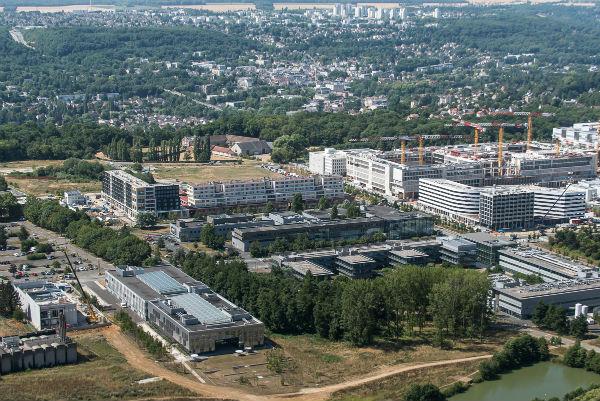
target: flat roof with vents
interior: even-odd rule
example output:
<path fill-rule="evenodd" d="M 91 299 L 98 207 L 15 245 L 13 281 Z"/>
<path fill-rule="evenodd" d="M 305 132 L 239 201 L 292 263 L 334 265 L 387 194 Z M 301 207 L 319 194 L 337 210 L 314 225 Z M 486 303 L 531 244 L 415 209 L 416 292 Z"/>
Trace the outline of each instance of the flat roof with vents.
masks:
<path fill-rule="evenodd" d="M 231 322 L 231 317 L 226 314 L 196 293 L 186 293 L 184 294 L 178 295 L 171 297 L 171 301 L 178 307 L 185 309 L 186 313 L 195 316 L 199 322 L 206 325 L 226 323 Z"/>
<path fill-rule="evenodd" d="M 145 272 L 136 276 L 138 279 L 158 293 L 166 296 L 175 294 L 179 294 L 187 292 L 186 288 L 182 286 L 179 282 L 164 272 L 162 271 L 152 271 L 148 272 Z"/>

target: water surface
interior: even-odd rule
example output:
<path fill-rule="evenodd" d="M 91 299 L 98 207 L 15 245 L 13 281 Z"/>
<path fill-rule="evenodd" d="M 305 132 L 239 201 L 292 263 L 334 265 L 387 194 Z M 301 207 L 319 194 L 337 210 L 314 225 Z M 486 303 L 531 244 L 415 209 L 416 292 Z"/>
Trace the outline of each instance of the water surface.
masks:
<path fill-rule="evenodd" d="M 592 384 L 600 384 L 600 375 L 580 369 L 568 367 L 559 363 L 542 362 L 535 365 L 517 370 L 503 375 L 497 380 L 474 384 L 464 393 L 451 397 L 449 401 L 530 401 L 535 398 L 546 399 L 553 397 L 558 397 L 562 399 L 563 395 L 579 387 L 586 387 Z"/>

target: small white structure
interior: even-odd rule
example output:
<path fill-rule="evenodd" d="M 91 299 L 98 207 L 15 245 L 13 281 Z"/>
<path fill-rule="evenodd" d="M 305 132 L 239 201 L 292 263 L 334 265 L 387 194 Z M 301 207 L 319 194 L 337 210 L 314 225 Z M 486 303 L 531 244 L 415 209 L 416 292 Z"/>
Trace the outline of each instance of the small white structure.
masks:
<path fill-rule="evenodd" d="M 309 154 L 309 169 L 312 173 L 320 175 L 337 175 L 344 176 L 346 173 L 346 152 L 336 150 L 332 148 L 327 148 L 323 151 L 311 152 Z"/>
<path fill-rule="evenodd" d="M 68 191 L 64 192 L 63 201 L 66 206 L 71 207 L 75 206 L 86 205 L 87 203 L 87 197 L 78 190 L 74 190 L 72 191 Z"/>

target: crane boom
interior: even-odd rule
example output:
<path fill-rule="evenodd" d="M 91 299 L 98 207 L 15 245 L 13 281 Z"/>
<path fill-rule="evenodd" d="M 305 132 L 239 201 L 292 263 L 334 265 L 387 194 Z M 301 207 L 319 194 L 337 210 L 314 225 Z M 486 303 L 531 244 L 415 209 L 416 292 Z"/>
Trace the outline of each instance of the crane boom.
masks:
<path fill-rule="evenodd" d="M 63 248 L 63 252 L 65 256 L 71 270 L 75 278 L 82 295 L 86 303 L 88 310 L 88 318 L 91 323 L 97 323 L 98 319 L 90 300 L 86 292 L 85 292 L 77 275 L 76 270 L 73 266 L 67 253 Z"/>

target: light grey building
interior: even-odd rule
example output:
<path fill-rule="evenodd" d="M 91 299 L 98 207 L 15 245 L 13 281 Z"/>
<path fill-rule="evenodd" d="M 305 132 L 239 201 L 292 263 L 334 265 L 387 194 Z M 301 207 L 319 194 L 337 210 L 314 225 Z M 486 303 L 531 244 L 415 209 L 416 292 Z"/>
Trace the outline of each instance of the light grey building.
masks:
<path fill-rule="evenodd" d="M 24 281 L 22 282 L 15 282 L 13 285 L 19 297 L 21 304 L 21 308 L 34 327 L 39 330 L 54 328 L 58 326 L 60 313 L 64 314 L 66 322 L 69 326 L 74 326 L 78 324 L 76 305 L 70 301 L 64 292 L 53 283 L 45 281 Z"/>
<path fill-rule="evenodd" d="M 512 273 L 521 273 L 527 275 L 539 275 L 545 282 L 550 282 L 568 279 L 587 278 L 598 276 L 598 268 L 590 266 L 583 265 L 560 256 L 543 250 L 528 248 L 506 248 L 498 251 L 499 257 L 499 266 L 505 271 Z"/>
<path fill-rule="evenodd" d="M 127 266 L 121 266 L 105 273 L 107 290 L 122 302 L 126 302 L 128 307 L 141 318 L 153 324 L 164 334 L 178 343 L 191 353 L 197 353 L 213 351 L 220 345 L 225 344 L 251 346 L 261 345 L 264 341 L 264 324 L 239 307 L 213 291 L 203 283 L 193 279 L 175 267 L 167 267 L 143 268 Z"/>
<path fill-rule="evenodd" d="M 536 285 L 520 287 L 504 288 L 495 288 L 493 302 L 496 311 L 500 311 L 519 318 L 527 318 L 531 317 L 537 304 L 541 302 L 547 305 L 557 305 L 566 309 L 574 308 L 575 304 L 580 303 L 587 305 L 592 310 L 600 306 L 600 279 L 594 278 L 592 279 L 578 279 L 564 280 Z"/>

